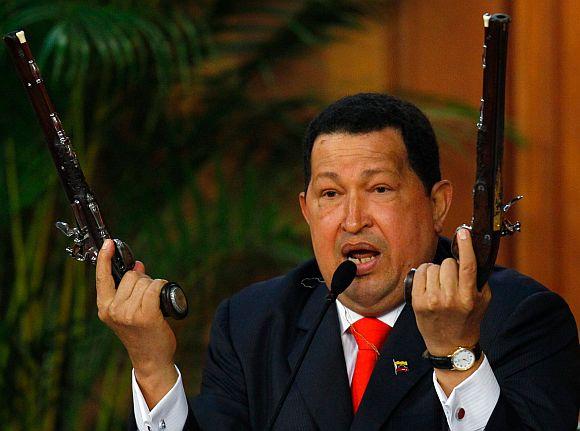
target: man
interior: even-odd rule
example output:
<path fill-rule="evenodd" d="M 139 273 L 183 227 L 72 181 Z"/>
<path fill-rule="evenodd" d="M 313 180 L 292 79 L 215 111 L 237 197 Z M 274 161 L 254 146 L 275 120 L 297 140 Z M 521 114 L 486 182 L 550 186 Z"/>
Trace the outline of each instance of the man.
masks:
<path fill-rule="evenodd" d="M 459 263 L 450 257 L 449 242 L 439 237 L 451 203 L 452 185 L 440 176 L 437 144 L 429 121 L 415 106 L 393 97 L 376 94 L 361 94 L 339 100 L 327 108 L 310 124 L 305 137 L 305 190 L 299 196 L 300 207 L 310 230 L 315 259 L 278 278 L 251 286 L 220 304 L 214 321 L 200 396 L 187 406 L 179 373 L 173 363 L 176 341 L 173 333 L 159 311 L 159 291 L 165 280 L 150 280 L 141 262 L 123 278 L 116 292 L 110 273 L 111 244 L 107 241 L 98 257 L 97 278 L 99 317 L 119 335 L 133 363 L 134 408 L 138 429 L 213 429 L 218 430 L 265 429 L 300 354 L 308 331 L 313 327 L 336 267 L 347 258 L 357 264 L 357 277 L 326 314 L 278 418 L 275 430 L 437 430 L 441 429 L 462 430 L 573 430 L 577 424 L 579 354 L 575 321 L 563 300 L 532 280 L 512 270 L 498 268 L 480 293 L 476 288 L 476 263 L 468 229 L 458 230 Z M 403 303 L 403 280 L 411 267 L 418 267 L 414 282 L 412 305 Z"/>

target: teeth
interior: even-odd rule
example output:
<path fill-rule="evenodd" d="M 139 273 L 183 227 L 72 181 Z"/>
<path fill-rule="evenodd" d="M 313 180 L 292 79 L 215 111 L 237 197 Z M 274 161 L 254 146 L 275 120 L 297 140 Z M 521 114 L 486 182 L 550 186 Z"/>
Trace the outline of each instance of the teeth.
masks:
<path fill-rule="evenodd" d="M 371 257 L 362 258 L 360 259 L 352 257 L 348 257 L 348 259 L 356 264 L 360 264 L 369 262 L 370 261 L 376 257 L 373 256 Z"/>

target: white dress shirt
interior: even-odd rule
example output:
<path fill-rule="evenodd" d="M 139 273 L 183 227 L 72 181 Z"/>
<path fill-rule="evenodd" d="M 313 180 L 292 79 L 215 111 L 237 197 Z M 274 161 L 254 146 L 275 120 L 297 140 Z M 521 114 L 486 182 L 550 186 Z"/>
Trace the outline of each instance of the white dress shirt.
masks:
<path fill-rule="evenodd" d="M 134 369 L 132 372 L 132 386 L 134 414 L 139 431 L 152 431 L 165 430 L 170 431 L 183 429 L 188 415 L 188 406 L 180 372 L 176 365 L 178 376 L 176 383 L 171 389 L 159 402 L 152 410 L 149 409 L 138 384 L 136 380 Z"/>
<path fill-rule="evenodd" d="M 475 372 L 453 390 L 448 398 L 438 383 L 435 372 L 433 372 L 433 383 L 444 411 L 451 431 L 483 431 L 499 398 L 500 388 L 487 359 L 484 354 L 483 362 Z M 132 374 L 132 380 L 134 411 L 137 425 L 140 431 L 181 430 L 185 423 L 188 411 L 187 403 L 180 373 L 176 366 L 178 377 L 174 386 L 154 408 L 150 411 L 136 381 L 134 370 Z M 343 306 L 341 302 L 337 300 L 336 305 L 340 323 L 341 335 L 349 383 L 351 383 L 358 351 L 358 347 L 353 335 L 349 331 L 349 326 L 364 317 Z M 402 305 L 376 318 L 393 327 L 404 307 L 403 303 Z"/>
<path fill-rule="evenodd" d="M 449 397 L 446 396 L 437 380 L 435 372 L 433 372 L 433 382 L 451 431 L 481 431 L 485 429 L 485 425 L 488 421 L 499 398 L 500 388 L 485 354 L 482 363 L 476 371 L 453 390 Z M 340 323 L 341 335 L 349 383 L 351 384 L 358 351 L 358 346 L 353 335 L 349 331 L 350 325 L 364 317 L 345 307 L 338 299 L 336 303 Z M 393 327 L 403 309 L 405 304 L 401 304 L 400 306 L 378 317 L 383 323 Z"/>

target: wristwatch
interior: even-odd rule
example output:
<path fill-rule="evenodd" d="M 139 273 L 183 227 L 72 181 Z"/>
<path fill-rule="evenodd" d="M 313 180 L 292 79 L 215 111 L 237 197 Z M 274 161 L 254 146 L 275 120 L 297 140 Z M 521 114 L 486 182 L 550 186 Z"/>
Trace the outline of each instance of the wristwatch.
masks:
<path fill-rule="evenodd" d="M 469 370 L 481 356 L 482 351 L 478 342 L 475 346 L 467 348 L 459 346 L 452 354 L 445 356 L 433 356 L 427 351 L 423 352 L 423 357 L 431 362 L 434 368 L 462 371 Z"/>

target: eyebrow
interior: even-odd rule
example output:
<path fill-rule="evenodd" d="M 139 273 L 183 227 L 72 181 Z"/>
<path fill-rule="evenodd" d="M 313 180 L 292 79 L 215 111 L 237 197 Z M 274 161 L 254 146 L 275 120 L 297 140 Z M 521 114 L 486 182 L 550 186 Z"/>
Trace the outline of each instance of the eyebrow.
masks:
<path fill-rule="evenodd" d="M 330 171 L 325 171 L 320 173 L 315 176 L 315 180 L 317 180 L 320 178 L 329 178 L 335 180 L 336 180 L 340 177 L 339 176 L 337 173 Z"/>
<path fill-rule="evenodd" d="M 397 175 L 399 174 L 394 171 L 389 169 L 367 169 L 363 171 L 362 176 L 364 178 L 369 178 L 375 176 L 375 175 L 384 173 Z"/>
<path fill-rule="evenodd" d="M 374 176 L 378 174 L 385 173 L 399 176 L 399 173 L 389 169 L 367 169 L 362 172 L 361 177 L 367 179 Z M 328 178 L 333 180 L 337 180 L 340 176 L 338 173 L 330 171 L 323 171 L 315 176 L 315 180 L 318 180 L 320 178 Z"/>

